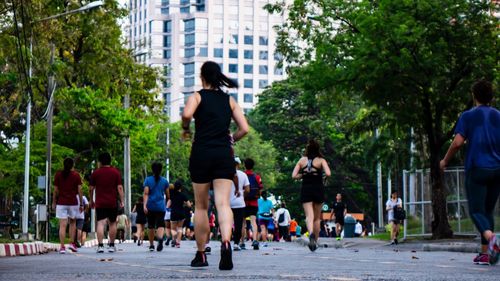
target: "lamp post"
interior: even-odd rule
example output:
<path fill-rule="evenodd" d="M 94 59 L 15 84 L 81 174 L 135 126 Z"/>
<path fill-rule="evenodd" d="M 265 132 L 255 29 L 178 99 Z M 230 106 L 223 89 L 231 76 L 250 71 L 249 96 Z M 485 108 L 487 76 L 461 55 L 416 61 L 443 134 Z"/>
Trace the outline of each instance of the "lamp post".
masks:
<path fill-rule="evenodd" d="M 30 151 L 30 134 L 31 112 L 31 94 L 30 92 L 27 109 L 26 128 L 25 168 L 23 205 L 22 232 L 24 237 L 28 237 L 29 198 L 29 173 Z M 50 185 L 51 171 L 52 137 L 53 105 L 53 95 L 55 88 L 54 76 L 49 77 L 49 100 L 47 114 L 47 148 L 46 171 L 46 198 L 47 215 L 50 207 Z M 68 15 L 87 11 L 104 5 L 104 1 L 94 1 L 77 9 L 58 14 L 48 17 L 33 21 L 33 23 L 36 23 L 53 19 Z M 30 59 L 28 76 L 31 81 L 32 74 L 32 36 L 30 39 Z M 48 241 L 48 231 L 49 221 L 47 217 L 46 222 L 46 238 Z M 53 59 L 53 44 L 51 44 L 51 63 Z"/>

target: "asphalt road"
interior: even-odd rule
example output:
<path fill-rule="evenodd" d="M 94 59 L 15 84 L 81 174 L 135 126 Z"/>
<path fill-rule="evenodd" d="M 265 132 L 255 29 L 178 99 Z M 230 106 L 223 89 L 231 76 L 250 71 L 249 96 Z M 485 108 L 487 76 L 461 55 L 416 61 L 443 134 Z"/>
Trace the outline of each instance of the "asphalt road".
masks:
<path fill-rule="evenodd" d="M 195 253 L 195 242 L 183 241 L 180 250 L 168 247 L 161 252 L 148 252 L 146 241 L 142 247 L 132 244 L 119 244 L 117 253 L 96 254 L 94 248 L 85 248 L 76 253 L 60 254 L 54 253 L 38 256 L 4 258 L 0 259 L 0 280 L 94 280 L 164 280 L 168 279 L 187 280 L 344 280 L 482 280 L 500 280 L 500 266 L 481 266 L 472 264 L 472 254 L 444 252 L 415 252 L 409 249 L 378 245 L 362 245 L 346 249 L 322 248 L 313 253 L 297 243 L 273 243 L 259 251 L 249 250 L 234 253 L 235 270 L 227 272 L 218 271 L 219 251 L 219 243 L 212 242 L 213 253 L 208 256 L 210 267 L 201 269 L 190 268 L 189 264 Z"/>

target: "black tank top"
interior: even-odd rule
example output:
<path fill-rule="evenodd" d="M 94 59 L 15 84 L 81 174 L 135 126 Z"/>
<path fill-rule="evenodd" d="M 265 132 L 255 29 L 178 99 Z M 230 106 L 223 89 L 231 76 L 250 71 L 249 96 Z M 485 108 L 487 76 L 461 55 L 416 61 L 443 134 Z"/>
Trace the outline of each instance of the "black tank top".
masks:
<path fill-rule="evenodd" d="M 205 89 L 198 91 L 201 97 L 201 101 L 194 115 L 195 121 L 195 129 L 194 146 L 213 147 L 230 147 L 230 129 L 229 131 L 232 116 L 232 112 L 230 104 L 230 96 L 221 90 L 206 90 Z"/>
<path fill-rule="evenodd" d="M 313 165 L 313 160 L 316 158 L 308 158 L 308 162 L 306 166 L 302 169 L 302 181 L 303 185 L 312 185 L 316 186 L 321 187 L 323 186 L 322 173 L 322 169 L 318 168 Z"/>

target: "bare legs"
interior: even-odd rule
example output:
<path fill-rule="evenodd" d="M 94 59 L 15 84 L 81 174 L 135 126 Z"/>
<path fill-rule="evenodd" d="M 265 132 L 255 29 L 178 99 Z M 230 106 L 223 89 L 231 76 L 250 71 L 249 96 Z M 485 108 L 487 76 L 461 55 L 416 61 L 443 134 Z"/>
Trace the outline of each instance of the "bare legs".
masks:
<path fill-rule="evenodd" d="M 61 246 L 64 246 L 65 242 L 66 234 L 66 230 L 68 222 L 69 219 L 69 225 L 70 223 L 69 230 L 69 236 L 71 240 L 76 234 L 76 219 L 73 219 L 69 218 L 67 219 L 59 219 L 59 237 Z"/>
<path fill-rule="evenodd" d="M 323 204 L 319 203 L 307 202 L 308 203 L 303 203 L 303 206 L 306 217 L 306 221 L 307 229 L 310 234 L 314 234 L 316 240 L 318 239 L 320 230 L 321 214 L 321 208 Z"/>
<path fill-rule="evenodd" d="M 177 245 L 182 239 L 182 227 L 184 223 L 184 220 L 180 220 L 182 221 L 171 221 L 171 232 L 172 238 L 175 242 Z"/>

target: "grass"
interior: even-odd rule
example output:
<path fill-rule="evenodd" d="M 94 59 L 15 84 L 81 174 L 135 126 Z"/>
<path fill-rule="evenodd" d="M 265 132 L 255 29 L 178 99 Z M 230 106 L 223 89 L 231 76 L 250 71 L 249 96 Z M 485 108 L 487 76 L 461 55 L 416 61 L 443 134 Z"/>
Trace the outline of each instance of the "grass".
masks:
<path fill-rule="evenodd" d="M 373 239 L 385 241 L 390 241 L 391 239 L 391 237 L 390 232 L 385 232 L 383 233 L 378 233 L 374 235 L 368 237 L 368 238 Z"/>

